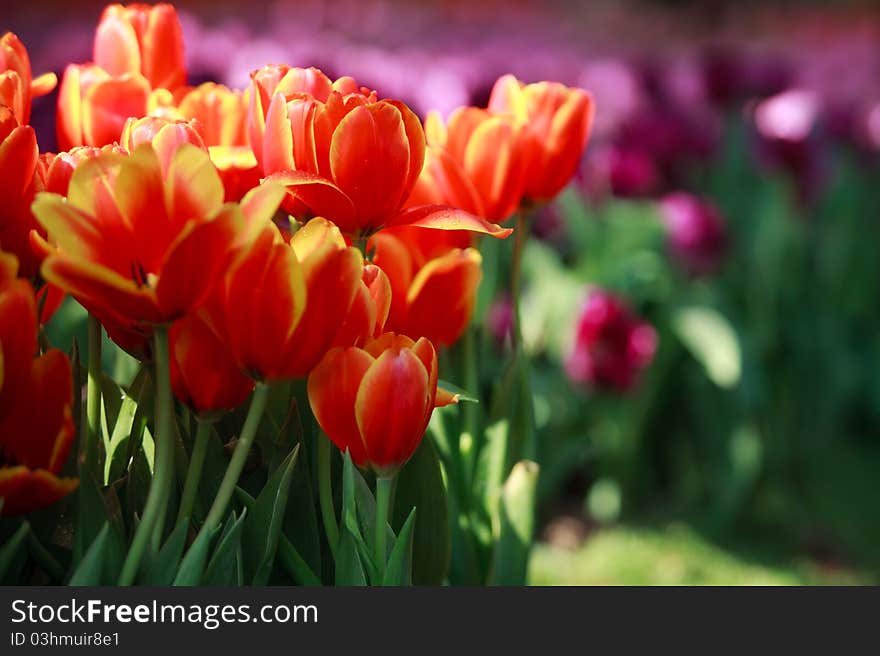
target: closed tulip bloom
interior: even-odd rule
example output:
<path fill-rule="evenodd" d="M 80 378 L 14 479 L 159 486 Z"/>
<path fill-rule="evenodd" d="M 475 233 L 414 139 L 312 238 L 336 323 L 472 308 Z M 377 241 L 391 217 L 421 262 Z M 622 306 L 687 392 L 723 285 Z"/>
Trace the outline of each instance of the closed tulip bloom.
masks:
<path fill-rule="evenodd" d="M 182 29 L 174 7 L 164 2 L 153 6 L 137 3 L 128 5 L 112 4 L 105 8 L 94 37 L 93 62 L 113 76 L 135 73 L 143 75 L 152 88 L 164 88 L 174 90 L 186 82 L 183 36 Z"/>
<path fill-rule="evenodd" d="M 667 232 L 667 240 L 668 248 L 678 264 L 690 274 L 695 276 L 709 274 L 716 270 L 726 250 L 727 244 L 727 236 L 726 227 L 721 215 L 715 206 L 707 200 L 682 192 L 667 195 L 660 203 L 661 216 Z"/>
<path fill-rule="evenodd" d="M 578 318 L 574 346 L 565 364 L 566 371 L 573 382 L 588 385 L 601 390 L 624 392 L 632 388 L 638 381 L 640 373 L 653 359 L 657 343 L 656 331 L 651 326 L 634 315 L 621 299 L 597 289 L 589 295 Z"/>
<path fill-rule="evenodd" d="M 242 372 L 229 354 L 229 350 L 213 331 L 199 313 L 193 313 L 174 323 L 169 331 L 170 349 L 170 371 L 172 388 L 176 397 L 183 403 L 203 417 L 236 408 L 246 400 L 254 386 L 253 381 Z"/>
<path fill-rule="evenodd" d="M 100 67 L 92 64 L 79 65 L 71 64 L 65 70 L 59 91 L 56 119 L 56 131 L 59 150 L 69 150 L 77 146 L 104 146 L 119 140 L 124 124 L 129 117 L 141 117 L 147 114 L 147 103 L 150 92 L 149 82 L 140 73 L 126 73 L 120 76 L 112 76 Z"/>
<path fill-rule="evenodd" d="M 38 357 L 34 357 L 37 347 L 37 315 L 34 295 L 29 282 L 16 277 L 16 262 L 14 256 L 0 252 L 0 398 L 0 498 L 2 502 L 2 515 L 21 515 L 47 507 L 75 489 L 78 480 L 59 476 L 69 452 L 74 434 L 72 414 L 72 383 L 70 362 L 61 350 L 53 349 Z"/>
<path fill-rule="evenodd" d="M 553 82 L 542 82 L 531 84 L 523 84 L 511 75 L 504 75 L 496 82 L 490 96 L 489 109 L 494 112 L 511 115 L 528 125 L 528 139 L 527 168 L 524 185 L 524 197 L 530 201 L 544 201 L 554 198 L 573 176 L 577 169 L 589 138 L 594 112 L 592 97 L 585 91 Z"/>
<path fill-rule="evenodd" d="M 37 175 L 40 181 L 40 190 L 67 196 L 72 175 L 79 165 L 102 154 L 114 153 L 120 155 L 127 155 L 128 151 L 117 143 L 102 147 L 84 146 L 76 147 L 68 151 L 56 153 L 41 153 L 39 159 L 37 167 Z"/>
<path fill-rule="evenodd" d="M 10 108 L 0 105 L 0 248 L 15 255 L 20 263 L 20 272 L 23 277 L 32 278 L 37 274 L 41 258 L 30 248 L 29 233 L 38 227 L 30 209 L 38 182 L 35 178 L 38 158 L 38 148 L 34 131 L 30 126 L 20 126 Z"/>
<path fill-rule="evenodd" d="M 309 376 L 308 391 L 311 408 L 321 428 L 341 451 L 348 451 L 356 466 L 372 468 L 381 477 L 391 477 L 409 460 L 421 441 L 434 408 L 457 401 L 456 397 L 438 388 L 438 368 L 436 351 L 429 340 L 423 338 L 415 341 L 405 336 L 386 333 L 362 347 L 338 348 L 331 350 Z"/>
<path fill-rule="evenodd" d="M 360 345 L 367 340 L 377 337 L 384 332 L 391 308 L 392 298 L 392 287 L 388 276 L 381 268 L 371 263 L 364 263 L 362 279 L 348 313 L 333 342 L 333 346 L 343 346 Z"/>
<path fill-rule="evenodd" d="M 453 344 L 461 337 L 471 318 L 482 273 L 480 252 L 467 245 L 470 239 L 468 233 L 442 232 L 454 239 L 464 234 L 466 239 L 464 245 L 449 242 L 440 247 L 422 235 L 436 233 L 412 228 L 401 228 L 380 232 L 370 240 L 375 250 L 373 261 L 386 272 L 391 283 L 391 307 L 386 327 L 390 330 L 415 338 L 426 337 L 437 346 Z"/>
<path fill-rule="evenodd" d="M 150 144 L 158 156 L 163 171 L 167 171 L 178 147 L 185 143 L 189 143 L 207 152 L 207 148 L 201 135 L 201 124 L 196 120 L 176 120 L 168 118 L 148 116 L 143 118 L 129 118 L 124 125 L 120 140 L 120 144 L 132 153 L 137 147 L 143 144 Z"/>
<path fill-rule="evenodd" d="M 33 98 L 48 94 L 56 85 L 57 79 L 54 73 L 46 73 L 33 80 L 28 52 L 14 33 L 7 32 L 0 39 L 0 105 L 4 105 L 11 109 L 19 123 L 24 125 L 29 123 Z"/>
<path fill-rule="evenodd" d="M 127 157 L 105 153 L 80 165 L 73 173 L 67 200 L 56 194 L 40 193 L 32 206 L 35 216 L 48 232 L 48 242 L 35 237 L 34 242 L 47 256 L 42 268 L 43 277 L 68 292 L 96 314 L 116 315 L 137 328 L 169 323 L 197 309 L 205 300 L 216 277 L 228 266 L 228 260 L 237 244 L 270 219 L 278 203 L 250 202 L 223 204 L 223 190 L 219 177 L 205 152 L 189 144 L 180 144 L 165 170 L 152 146 L 144 144 Z"/>
<path fill-rule="evenodd" d="M 423 170 L 408 204 L 412 206 L 430 202 L 447 204 L 460 208 L 491 221 L 504 221 L 515 211 L 522 197 L 526 159 L 526 142 L 521 124 L 507 116 L 498 115 L 475 107 L 463 107 L 453 112 L 445 125 L 438 113 L 430 112 L 426 120 L 426 132 L 429 150 Z"/>

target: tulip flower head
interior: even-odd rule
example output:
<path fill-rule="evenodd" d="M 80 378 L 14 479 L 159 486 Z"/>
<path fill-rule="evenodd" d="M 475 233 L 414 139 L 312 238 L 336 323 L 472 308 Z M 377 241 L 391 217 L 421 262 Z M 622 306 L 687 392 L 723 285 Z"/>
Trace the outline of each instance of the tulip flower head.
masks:
<path fill-rule="evenodd" d="M 152 88 L 176 89 L 186 83 L 183 36 L 182 29 L 174 7 L 166 3 L 151 5 L 136 3 L 125 6 L 117 4 L 108 5 L 104 10 L 94 37 L 93 56 L 94 63 L 112 76 L 136 73 L 144 76 Z"/>
<path fill-rule="evenodd" d="M 4 105 L 12 111 L 19 124 L 24 125 L 29 123 L 33 98 L 45 95 L 52 91 L 57 83 L 57 79 L 54 73 L 46 73 L 33 80 L 29 56 L 24 46 L 15 34 L 7 32 L 0 39 L 0 105 Z"/>
<path fill-rule="evenodd" d="M 186 143 L 179 146 L 165 169 L 151 145 L 141 145 L 128 157 L 105 153 L 80 165 L 72 175 L 67 199 L 56 194 L 40 193 L 33 205 L 34 214 L 48 233 L 48 241 L 35 237 L 35 245 L 47 256 L 42 268 L 43 277 L 68 292 L 95 314 L 117 316 L 139 329 L 171 322 L 197 309 L 205 300 L 215 279 L 225 268 L 235 245 L 247 231 L 245 223 L 266 221 L 274 212 L 274 207 L 263 207 L 259 203 L 223 204 L 222 184 L 205 151 Z"/>
<path fill-rule="evenodd" d="M 380 477 L 392 477 L 410 458 L 420 443 L 435 407 L 455 402 L 458 398 L 438 388 L 437 354 L 430 341 L 424 338 L 414 341 L 406 336 L 386 333 L 362 347 L 338 348 L 331 350 L 309 376 L 308 387 L 310 405 L 321 428 L 340 450 L 349 452 L 355 465 L 372 468 Z"/>
<path fill-rule="evenodd" d="M 592 386 L 598 389 L 625 392 L 635 385 L 641 372 L 652 360 L 657 344 L 656 332 L 651 326 L 634 315 L 620 299 L 605 292 L 597 290 L 589 294 L 577 322 L 574 347 L 565 363 L 566 371 L 573 382 Z"/>
<path fill-rule="evenodd" d="M 436 345 L 451 345 L 459 339 L 470 321 L 476 298 L 476 291 L 482 276 L 480 252 L 469 246 L 470 233 L 445 232 L 440 233 L 404 227 L 381 232 L 373 236 L 371 243 L 376 250 L 372 261 L 386 272 L 391 283 L 391 308 L 387 324 L 388 329 L 415 338 L 426 337 Z M 448 245 L 438 248 L 437 241 L 445 241 Z"/>
<path fill-rule="evenodd" d="M 577 88 L 570 88 L 558 83 L 546 82 L 523 84 L 510 74 L 498 79 L 491 92 L 489 110 L 496 113 L 512 115 L 527 125 L 527 161 L 524 185 L 524 198 L 530 201 L 544 201 L 554 198 L 568 182 L 576 171 L 590 135 L 594 111 L 593 100 L 587 92 Z"/>
<path fill-rule="evenodd" d="M 227 348 L 199 314 L 195 313 L 187 316 L 173 324 L 169 332 L 170 350 L 170 371 L 172 388 L 176 397 L 193 410 L 204 417 L 237 407 L 243 403 L 253 389 L 255 383 L 242 372 L 231 357 Z"/>
<path fill-rule="evenodd" d="M 37 315 L 35 299 L 30 283 L 16 276 L 17 263 L 14 256 L 0 252 L 0 398 L 0 498 L 2 502 L 2 515 L 19 515 L 43 509 L 75 489 L 78 480 L 59 476 L 69 452 L 74 434 L 72 414 L 72 383 L 70 362 L 61 350 L 53 349 L 38 357 L 34 357 L 37 347 Z"/>

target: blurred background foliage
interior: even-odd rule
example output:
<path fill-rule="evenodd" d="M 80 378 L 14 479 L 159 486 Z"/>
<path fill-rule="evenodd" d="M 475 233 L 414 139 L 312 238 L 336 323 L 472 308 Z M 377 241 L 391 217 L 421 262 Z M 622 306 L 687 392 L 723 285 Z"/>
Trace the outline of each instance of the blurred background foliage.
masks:
<path fill-rule="evenodd" d="M 493 79 L 509 70 L 525 80 L 553 79 L 592 90 L 598 109 L 593 137 L 580 177 L 553 206 L 536 211 L 525 259 L 524 333 L 533 361 L 535 416 L 539 431 L 541 544 L 535 550 L 530 576 L 533 583 L 701 584 L 876 583 L 880 577 L 880 266 L 876 251 L 880 210 L 880 8 L 870 2 L 647 2 L 355 2 L 181 2 L 192 83 L 214 78 L 236 87 L 246 84 L 248 71 L 269 61 L 322 67 L 333 75 L 348 74 L 424 112 L 485 103 Z M 584 300 L 591 288 L 614 293 L 657 332 L 654 360 L 625 392 L 572 382 L 565 374 Z M 2 28 L 15 30 L 30 48 L 35 71 L 60 70 L 65 61 L 86 61 L 101 3 L 33 2 L 6 8 Z M 485 276 L 477 308 L 483 395 L 488 397 L 504 363 L 509 318 L 504 295 L 510 245 L 485 242 Z M 713 207 L 721 219 L 721 237 L 701 234 L 678 249 L 661 200 L 681 190 Z M 68 301 L 48 328 L 54 344 L 84 343 L 83 313 Z M 52 99 L 34 106 L 41 150 L 54 149 Z M 107 350 L 107 364 L 124 382 L 130 363 Z"/>

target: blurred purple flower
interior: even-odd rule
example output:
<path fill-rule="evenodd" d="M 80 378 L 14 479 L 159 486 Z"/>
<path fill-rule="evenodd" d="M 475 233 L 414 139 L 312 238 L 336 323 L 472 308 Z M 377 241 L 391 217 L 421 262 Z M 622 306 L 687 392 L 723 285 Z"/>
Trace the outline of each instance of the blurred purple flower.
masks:
<path fill-rule="evenodd" d="M 512 337 L 514 320 L 514 309 L 510 297 L 506 294 L 502 294 L 493 301 L 486 314 L 486 325 L 490 334 L 498 346 L 502 345 Z"/>
<path fill-rule="evenodd" d="M 673 259 L 688 273 L 695 276 L 711 274 L 716 270 L 726 251 L 727 245 L 727 232 L 725 223 L 716 207 L 709 201 L 684 192 L 678 192 L 667 195 L 661 202 L 660 207 L 662 219 L 667 232 L 667 244 Z"/>
<path fill-rule="evenodd" d="M 636 385 L 642 371 L 652 361 L 657 345 L 657 337 L 655 329 L 631 312 L 622 299 L 601 290 L 594 290 L 588 296 L 578 319 L 574 346 L 565 363 L 565 369 L 570 379 L 575 383 L 620 393 L 628 391 Z"/>

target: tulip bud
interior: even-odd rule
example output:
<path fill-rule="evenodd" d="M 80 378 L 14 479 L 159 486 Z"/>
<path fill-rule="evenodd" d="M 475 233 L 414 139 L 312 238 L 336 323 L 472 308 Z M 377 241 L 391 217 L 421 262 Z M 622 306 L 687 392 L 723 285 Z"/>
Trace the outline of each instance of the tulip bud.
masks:
<path fill-rule="evenodd" d="M 361 348 L 353 347 L 332 349 L 308 377 L 309 403 L 321 428 L 340 450 L 349 452 L 355 464 L 361 467 L 371 467 L 379 477 L 392 477 L 410 458 L 420 443 L 435 407 L 457 401 L 456 397 L 438 389 L 438 368 L 436 351 L 428 340 L 423 338 L 415 342 L 407 337 L 386 333 Z"/>
<path fill-rule="evenodd" d="M 667 232 L 667 244 L 674 258 L 692 275 L 702 275 L 711 273 L 716 269 L 726 249 L 727 240 L 725 223 L 717 209 L 709 202 L 683 192 L 667 195 L 660 204 L 661 213 Z"/>
<path fill-rule="evenodd" d="M 588 296 L 577 322 L 574 346 L 565 363 L 566 372 L 573 382 L 592 386 L 598 389 L 625 392 L 635 385 L 641 372 L 653 358 L 657 342 L 656 331 L 648 324 L 638 319 L 621 300 L 601 290 L 595 290 Z"/>
<path fill-rule="evenodd" d="M 93 52 L 93 62 L 113 76 L 122 76 L 129 73 L 142 74 L 153 88 L 163 88 L 173 90 L 184 84 L 186 80 L 182 29 L 174 7 L 169 4 L 161 3 L 156 5 L 136 4 L 128 5 L 112 4 L 105 8 L 95 34 Z"/>
<path fill-rule="evenodd" d="M 120 139 L 120 144 L 131 152 L 142 144 L 150 144 L 158 156 L 163 171 L 167 171 L 176 150 L 181 144 L 189 143 L 207 152 L 208 150 L 201 136 L 201 124 L 195 119 L 189 121 L 149 116 L 142 118 L 129 118 L 124 125 Z"/>

